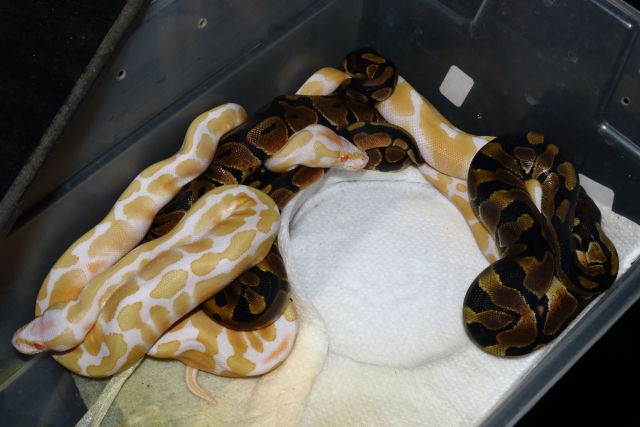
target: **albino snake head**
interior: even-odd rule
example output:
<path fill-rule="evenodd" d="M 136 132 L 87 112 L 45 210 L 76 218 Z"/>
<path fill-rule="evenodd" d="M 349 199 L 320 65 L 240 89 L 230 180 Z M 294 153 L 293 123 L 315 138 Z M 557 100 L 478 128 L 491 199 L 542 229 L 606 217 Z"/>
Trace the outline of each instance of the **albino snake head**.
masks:
<path fill-rule="evenodd" d="M 352 151 L 343 151 L 339 159 L 340 164 L 335 164 L 331 167 L 339 167 L 344 169 L 355 170 L 363 169 L 367 165 L 369 161 L 368 155 L 364 152 L 358 149 L 354 146 L 351 146 L 356 150 Z"/>
<path fill-rule="evenodd" d="M 334 167 L 353 170 L 365 168 L 369 160 L 367 154 L 345 139 L 323 125 L 310 125 L 292 135 L 282 149 L 276 153 L 265 162 L 265 167 L 273 172 L 282 173 L 302 165 L 315 168 L 330 168 Z"/>

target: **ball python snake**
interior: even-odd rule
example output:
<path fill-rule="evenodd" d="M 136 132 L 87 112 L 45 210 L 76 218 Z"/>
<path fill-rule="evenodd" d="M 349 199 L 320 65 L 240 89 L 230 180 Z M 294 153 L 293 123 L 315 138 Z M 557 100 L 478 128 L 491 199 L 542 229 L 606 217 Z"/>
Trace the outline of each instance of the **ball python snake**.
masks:
<path fill-rule="evenodd" d="M 615 248 L 602 230 L 600 212 L 581 186 L 574 166 L 563 158 L 556 146 L 537 133 L 502 136 L 493 140 L 475 155 L 470 165 L 468 178 L 469 194 L 474 212 L 492 235 L 499 248 L 500 258 L 480 273 L 467 292 L 464 303 L 464 318 L 470 336 L 488 352 L 503 356 L 516 356 L 530 353 L 554 339 L 592 298 L 610 287 L 618 274 L 618 258 Z M 542 189 L 539 209 L 531 196 L 538 188 Z"/>
<path fill-rule="evenodd" d="M 395 68 L 369 48 L 349 55 L 344 66 L 356 76 L 342 83 L 333 96 L 294 95 L 277 97 L 250 122 L 228 133 L 244 119 L 245 112 L 238 106 L 229 104 L 204 114 L 192 123 L 179 154 L 149 167 L 128 187 L 106 218 L 72 245 L 52 268 L 38 295 L 36 319 L 15 333 L 13 343 L 18 350 L 29 354 L 51 349 L 57 361 L 76 373 L 97 377 L 111 375 L 126 368 L 146 353 L 152 356 L 177 358 L 193 368 L 230 376 L 260 375 L 278 365 L 292 348 L 296 328 L 295 311 L 288 297 L 288 282 L 275 244 L 267 255 L 254 249 L 263 243 L 240 246 L 255 256 L 246 259 L 233 252 L 234 273 L 216 281 L 217 265 L 226 255 L 210 245 L 213 235 L 228 232 L 230 243 L 239 230 L 212 222 L 208 234 L 196 236 L 188 226 L 205 206 L 201 200 L 217 196 L 211 191 L 246 182 L 251 177 L 251 184 L 269 194 L 282 207 L 298 191 L 321 177 L 325 167 L 360 168 L 366 166 L 388 171 L 404 167 L 415 161 L 411 138 L 404 130 L 375 120 L 382 120 L 370 103 L 389 95 L 395 82 Z M 205 399 L 207 394 L 196 386 L 193 369 L 187 373 L 191 390 Z M 318 80 L 307 82 L 301 92 L 322 89 Z M 360 143 L 362 149 L 354 147 L 329 128 Z M 150 226 L 144 245 L 131 250 Z M 243 218 L 226 218 L 220 224 L 246 222 Z M 197 259 L 213 265 L 196 271 Z M 218 217 L 230 209 L 220 202 Z M 195 276 L 213 276 L 194 285 Z M 226 335 L 226 349 L 221 349 L 220 335 Z M 265 293 L 256 295 L 256 284 L 267 289 Z M 362 150 L 369 150 L 374 156 L 370 159 Z M 168 328 L 183 316 L 188 316 L 172 327 Z M 202 310 L 191 311 L 202 303 Z M 315 79 L 323 79 L 321 70 Z"/>
<path fill-rule="evenodd" d="M 196 367 L 221 375 L 236 376 L 259 375 L 272 369 L 284 360 L 291 349 L 297 330 L 296 312 L 291 302 L 274 323 L 257 331 L 237 331 L 219 326 L 200 311 L 190 314 L 198 304 L 220 290 L 248 268 L 264 258 L 276 235 L 278 211 L 274 201 L 262 192 L 246 186 L 225 185 L 205 193 L 170 232 L 129 252 L 109 269 L 89 280 L 76 299 L 55 304 L 16 334 L 13 344 L 26 353 L 48 344 L 57 361 L 74 372 L 95 377 L 108 376 L 120 371 L 145 354 L 160 358 L 175 358 Z M 316 166 L 363 167 L 368 159 L 352 145 L 323 127 L 315 125 L 293 135 L 284 147 L 294 146 L 299 160 Z M 194 383 L 195 370 L 187 370 L 190 389 L 199 396 L 213 400 Z M 282 164 L 290 163 L 286 149 L 284 154 L 276 153 L 273 159 Z M 85 239 L 90 240 L 101 227 L 100 223 Z M 48 337 L 40 343 L 28 337 Z M 311 147 L 306 156 L 299 153 L 307 147 Z M 120 201 L 130 199 L 126 190 Z M 64 267 L 66 262 L 62 257 L 58 267 Z M 76 245 L 81 248 L 85 241 L 81 239 Z M 183 317 L 182 322 L 165 331 Z M 247 203 L 247 197 L 251 197 L 254 203 Z M 115 212 L 123 206 L 116 203 Z"/>
<path fill-rule="evenodd" d="M 491 137 L 476 137 L 458 130 L 445 119 L 403 79 L 399 78 L 395 88 L 384 85 L 397 78 L 393 66 L 375 53 L 361 51 L 348 57 L 345 67 L 350 74 L 324 68 L 304 85 L 309 92 L 328 86 L 338 86 L 337 97 L 292 96 L 278 97 L 258 115 L 258 120 L 231 134 L 222 141 L 209 168 L 180 194 L 160 212 L 151 228 L 150 237 L 161 236 L 173 229 L 178 221 L 201 195 L 218 185 L 248 183 L 265 191 L 282 207 L 298 190 L 320 178 L 323 172 L 303 166 L 282 174 L 282 170 L 271 171 L 266 167 L 268 155 L 273 155 L 292 132 L 303 129 L 311 123 L 325 124 L 352 141 L 370 156 L 367 168 L 382 170 L 397 170 L 412 164 L 418 165 L 423 175 L 456 204 L 467 220 L 480 247 L 491 262 L 504 250 L 497 251 L 482 215 L 475 216 L 466 193 L 466 172 L 475 154 Z M 203 308 L 168 330 L 148 352 L 157 357 L 176 357 L 188 365 L 224 375 L 251 375 L 253 371 L 227 365 L 221 372 L 218 368 L 225 364 L 217 361 L 203 363 L 205 352 L 201 343 L 191 340 L 199 350 L 182 346 L 180 337 L 190 334 L 196 336 L 203 331 L 222 331 L 248 334 L 264 325 L 275 325 L 282 318 L 292 320 L 295 316 L 293 306 L 287 298 L 273 298 L 257 310 L 251 310 L 251 293 L 245 291 L 253 284 L 268 282 L 261 274 L 270 273 L 275 277 L 277 293 L 286 295 L 287 287 L 283 269 L 277 274 L 281 261 L 275 244 L 266 258 L 268 265 L 256 266 L 254 273 L 248 271 L 203 304 Z M 60 301 L 68 301 L 78 294 L 78 286 L 61 287 L 67 295 L 59 295 Z M 96 263 L 85 263 L 86 269 L 100 271 L 110 265 L 108 261 L 100 260 Z M 465 322 L 469 325 L 477 325 L 479 316 L 468 315 L 469 302 L 465 302 Z M 488 351 L 504 355 L 517 353 L 495 350 L 470 333 Z M 358 71 L 352 71 L 364 55 L 369 55 L 367 66 Z M 616 270 L 615 250 L 609 250 L 611 271 Z M 536 336 L 536 345 L 528 346 L 520 355 L 545 344 Z M 178 175 L 188 175 L 184 170 L 195 171 L 196 167 L 184 165 Z M 38 304 L 37 317 L 48 307 L 46 302 Z M 519 344 L 507 338 L 507 347 L 522 348 Z M 571 316 L 567 316 L 555 332 L 562 331 Z M 588 255 L 583 255 L 582 259 L 595 259 L 596 248 Z M 163 188 L 176 186 L 167 176 Z M 244 348 L 252 342 L 251 338 L 241 338 Z M 366 85 L 364 77 L 383 85 Z M 407 132 L 415 138 L 419 150 L 413 150 L 413 141 Z M 604 242 L 590 240 L 594 247 L 608 243 Z M 46 349 L 41 343 L 34 343 L 36 350 Z M 137 203 L 151 212 L 146 201 Z M 384 125 L 382 116 L 396 126 Z M 256 146 L 258 135 L 267 137 Z M 509 331 L 515 327 L 513 323 L 502 328 Z M 501 332 L 494 329 L 490 334 L 497 336 Z M 529 313 L 535 315 L 535 309 L 528 306 Z M 244 310 L 236 311 L 244 300 Z M 576 306 L 571 313 L 576 314 L 581 307 Z M 177 357 L 175 352 L 189 356 Z M 579 200 L 584 200 L 586 196 L 583 192 Z M 244 145 L 237 140 L 251 142 Z M 430 164 L 422 164 L 422 157 Z M 45 299 L 53 292 L 45 292 Z M 370 107 L 374 104 L 379 112 Z"/>

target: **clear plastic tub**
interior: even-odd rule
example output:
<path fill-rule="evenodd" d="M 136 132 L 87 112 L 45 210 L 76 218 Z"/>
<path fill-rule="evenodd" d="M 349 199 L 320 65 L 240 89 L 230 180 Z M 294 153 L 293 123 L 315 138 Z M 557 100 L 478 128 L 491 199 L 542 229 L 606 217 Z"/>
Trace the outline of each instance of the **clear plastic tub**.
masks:
<path fill-rule="evenodd" d="M 563 143 L 563 149 L 579 171 L 614 191 L 613 211 L 640 222 L 640 202 L 636 193 L 640 180 L 640 75 L 639 13 L 618 0 L 567 3 L 553 0 L 518 3 L 498 0 L 320 1 L 304 0 L 293 2 L 283 0 L 240 2 L 194 0 L 179 1 L 159 0 L 152 2 L 144 18 L 118 56 L 101 77 L 24 197 L 24 210 L 10 235 L 0 242 L 0 269 L 3 273 L 0 333 L 0 412 L 8 424 L 67 425 L 79 419 L 86 410 L 69 373 L 44 354 L 33 358 L 20 356 L 10 345 L 11 334 L 31 318 L 36 292 L 50 265 L 81 233 L 100 220 L 124 186 L 147 165 L 173 153 L 189 122 L 203 110 L 233 100 L 251 112 L 275 95 L 294 92 L 297 85 L 319 67 L 340 64 L 344 54 L 357 47 L 374 46 L 393 59 L 402 74 L 453 123 L 471 133 L 493 135 L 520 129 L 536 129 Z M 487 426 L 514 423 L 640 296 L 640 269 L 636 262 L 569 332 L 483 421 Z M 473 79 L 473 89 L 459 108 L 440 94 L 440 85 L 453 64 Z"/>

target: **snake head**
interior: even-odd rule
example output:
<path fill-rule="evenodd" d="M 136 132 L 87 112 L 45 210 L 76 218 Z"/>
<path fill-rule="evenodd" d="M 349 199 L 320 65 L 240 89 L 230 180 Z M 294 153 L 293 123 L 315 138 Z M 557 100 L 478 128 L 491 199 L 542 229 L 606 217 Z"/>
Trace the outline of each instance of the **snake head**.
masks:
<path fill-rule="evenodd" d="M 339 153 L 341 153 L 338 161 L 333 163 L 330 167 L 335 167 L 344 169 L 355 170 L 363 169 L 369 162 L 369 158 L 367 154 L 351 144 L 346 140 L 347 139 L 342 138 L 346 144 L 346 146 L 344 150 Z"/>
<path fill-rule="evenodd" d="M 22 327 L 14 333 L 14 335 L 12 338 L 12 344 L 15 349 L 21 353 L 31 355 L 39 353 L 47 349 L 44 346 L 32 339 L 29 329 L 29 324 Z"/>
<path fill-rule="evenodd" d="M 367 104 L 372 105 L 383 101 L 390 97 L 395 87 L 398 77 L 398 73 L 394 64 L 389 60 L 380 55 L 374 48 L 362 48 L 348 54 L 344 61 L 343 66 L 346 72 L 351 78 L 342 82 L 337 92 L 342 94 L 348 98 Z"/>
<path fill-rule="evenodd" d="M 301 165 L 316 168 L 330 168 L 334 167 L 353 170 L 365 168 L 369 160 L 368 155 L 350 142 L 327 127 L 320 125 L 311 125 L 292 135 L 281 149 L 265 162 L 265 167 L 273 172 L 283 173 Z"/>

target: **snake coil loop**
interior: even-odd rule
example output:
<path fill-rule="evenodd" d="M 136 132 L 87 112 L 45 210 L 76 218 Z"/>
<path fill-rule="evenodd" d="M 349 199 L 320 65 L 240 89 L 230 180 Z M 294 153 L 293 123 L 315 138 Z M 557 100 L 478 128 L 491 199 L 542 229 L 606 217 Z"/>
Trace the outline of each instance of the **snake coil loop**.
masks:
<path fill-rule="evenodd" d="M 345 59 L 343 66 L 345 70 L 351 77 L 343 82 L 337 92 L 353 100 L 369 105 L 374 105 L 389 98 L 392 94 L 398 78 L 398 73 L 394 64 L 390 61 L 379 54 L 378 51 L 372 48 L 363 48 L 350 53 Z"/>
<path fill-rule="evenodd" d="M 592 298 L 610 287 L 618 273 L 618 258 L 615 248 L 601 230 L 599 210 L 580 186 L 578 176 L 573 165 L 562 157 L 557 146 L 546 141 L 541 135 L 530 133 L 526 135 L 513 135 L 496 138 L 481 149 L 472 160 L 468 178 L 470 201 L 475 213 L 493 237 L 502 258 L 488 267 L 474 280 L 467 293 L 464 304 L 464 320 L 470 336 L 488 352 L 504 356 L 524 355 L 538 349 L 559 335 Z M 539 209 L 534 202 L 537 187 L 542 189 Z"/>

